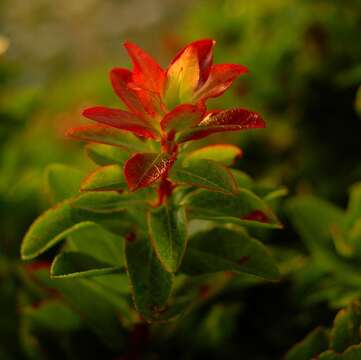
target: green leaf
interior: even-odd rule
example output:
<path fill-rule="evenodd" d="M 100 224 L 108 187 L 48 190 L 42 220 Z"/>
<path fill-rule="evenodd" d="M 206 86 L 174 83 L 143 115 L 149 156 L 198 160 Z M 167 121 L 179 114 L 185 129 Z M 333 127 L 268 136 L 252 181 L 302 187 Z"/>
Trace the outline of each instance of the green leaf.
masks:
<path fill-rule="evenodd" d="M 235 181 L 228 169 L 223 165 L 211 160 L 206 160 L 191 160 L 186 167 L 177 166 L 172 169 L 169 176 L 172 181 L 179 184 L 185 184 L 208 189 L 214 191 L 230 193 L 234 192 L 236 187 Z"/>
<path fill-rule="evenodd" d="M 143 315 L 145 319 L 149 321 L 158 319 L 166 309 L 166 304 L 171 292 L 173 279 L 173 275 L 165 270 L 162 266 L 159 260 L 155 254 L 150 244 L 148 239 L 137 238 L 133 241 L 127 241 L 125 250 L 127 269 L 128 275 L 132 286 L 133 298 L 136 309 Z"/>
<path fill-rule="evenodd" d="M 361 218 L 361 182 L 355 184 L 351 187 L 349 203 L 348 206 L 345 221 L 345 227 L 348 231 L 356 221 Z"/>
<path fill-rule="evenodd" d="M 285 360 L 310 360 L 314 358 L 323 351 L 327 350 L 328 346 L 328 333 L 326 329 L 319 327 L 313 331 L 302 341 L 294 346 L 285 356 Z"/>
<path fill-rule="evenodd" d="M 336 352 L 340 353 L 346 350 L 349 346 L 359 344 L 361 341 L 360 335 L 361 315 L 361 307 L 359 303 L 353 303 L 346 309 L 340 310 L 335 319 L 333 327 L 331 333 L 331 348 Z"/>
<path fill-rule="evenodd" d="M 93 221 L 99 222 L 112 220 L 114 218 L 109 214 L 103 214 L 77 209 L 71 206 L 71 201 L 67 200 L 50 209 L 41 215 L 30 227 L 23 240 L 21 247 L 21 257 L 25 260 L 34 258 L 59 242 L 69 235 L 84 228 L 84 227 L 93 226 Z"/>
<path fill-rule="evenodd" d="M 98 168 L 84 179 L 81 185 L 81 191 L 101 191 L 118 190 L 122 190 L 127 189 L 127 185 L 124 177 L 123 170 L 119 165 L 109 165 Z"/>
<path fill-rule="evenodd" d="M 183 165 L 187 165 L 190 161 L 206 159 L 209 160 L 213 160 L 222 163 L 227 166 L 231 166 L 234 163 L 235 159 L 241 156 L 242 152 L 240 148 L 234 145 L 230 144 L 216 144 L 212 145 L 209 145 L 198 149 L 191 152 L 187 154 L 183 162 Z"/>
<path fill-rule="evenodd" d="M 232 194 L 228 194 L 217 192 L 212 192 L 205 190 L 198 190 L 191 193 L 184 198 L 183 202 L 190 211 L 190 217 L 196 219 L 201 219 L 217 221 L 223 223 L 232 223 L 240 225 L 274 228 L 280 228 L 281 225 L 271 209 L 258 197 L 250 191 L 243 189 L 239 189 Z"/>
<path fill-rule="evenodd" d="M 53 202 L 59 202 L 71 197 L 79 193 L 80 187 L 81 182 L 84 176 L 83 172 L 79 170 L 66 165 L 58 164 L 49 165 L 46 171 L 46 183 L 52 198 Z"/>
<path fill-rule="evenodd" d="M 84 193 L 79 196 L 75 198 L 71 201 L 71 205 L 75 208 L 79 208 L 81 209 L 99 213 L 105 213 L 120 212 L 125 210 L 132 204 L 138 204 L 144 202 L 132 194 L 120 194 L 114 191 L 110 191 L 108 192 L 92 192 Z"/>
<path fill-rule="evenodd" d="M 90 158 L 92 160 L 98 165 L 102 166 L 116 164 L 123 166 L 126 160 L 129 158 L 130 154 L 129 152 L 121 148 L 109 145 L 99 144 L 87 144 L 85 148 L 87 154 Z"/>
<path fill-rule="evenodd" d="M 122 268 L 120 266 L 116 267 L 109 263 L 102 262 L 91 256 L 87 254 L 79 252 L 69 252 L 63 252 L 56 256 L 52 264 L 50 273 L 52 278 L 64 278 L 85 277 L 89 277 L 102 275 L 117 272 Z"/>
<path fill-rule="evenodd" d="M 226 271 L 238 273 L 246 273 L 254 275 L 270 280 L 277 280 L 280 275 L 275 261 L 268 252 L 265 246 L 257 240 L 252 238 L 244 231 L 240 229 L 236 230 L 232 230 L 224 228 L 215 228 L 215 229 L 197 234 L 190 239 L 186 255 L 182 263 L 181 271 L 191 275 L 198 275 Z"/>
<path fill-rule="evenodd" d="M 150 211 L 148 215 L 148 223 L 151 242 L 156 254 L 164 267 L 169 272 L 176 272 L 181 263 L 185 252 L 187 240 L 187 234 L 186 213 L 184 207 L 176 208 L 170 204 L 166 204 L 162 206 Z"/>
<path fill-rule="evenodd" d="M 253 179 L 248 175 L 242 171 L 234 169 L 230 169 L 231 172 L 233 176 L 238 187 L 243 188 L 250 190 L 252 190 L 254 183 Z"/>

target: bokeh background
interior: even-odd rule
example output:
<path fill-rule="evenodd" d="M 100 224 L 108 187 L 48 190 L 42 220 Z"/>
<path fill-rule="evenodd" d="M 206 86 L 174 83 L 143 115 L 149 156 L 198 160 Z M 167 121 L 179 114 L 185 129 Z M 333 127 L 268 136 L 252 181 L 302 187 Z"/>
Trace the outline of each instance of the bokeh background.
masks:
<path fill-rule="evenodd" d="M 50 163 L 61 163 L 89 170 L 92 165 L 84 155 L 82 145 L 64 137 L 64 131 L 71 126 L 85 121 L 80 114 L 84 107 L 97 104 L 120 106 L 107 77 L 112 66 L 131 66 L 121 45 L 127 39 L 137 43 L 165 66 L 176 51 L 189 41 L 205 37 L 216 39 L 215 63 L 241 63 L 250 69 L 250 74 L 239 79 L 222 99 L 213 100 L 211 106 L 215 108 L 243 107 L 255 110 L 262 114 L 268 125 L 267 129 L 248 133 L 227 135 L 225 140 L 240 145 L 245 153 L 236 166 L 264 184 L 287 186 L 290 196 L 312 193 L 341 206 L 346 206 L 349 186 L 361 179 L 361 4 L 358 0 L 210 0 L 206 1 L 174 0 L 64 0 L 60 2 L 45 0 L 0 0 L 0 359 L 58 359 L 92 358 L 92 350 L 107 351 L 91 331 L 71 325 L 77 329 L 74 336 L 67 330 L 61 341 L 53 340 L 52 326 L 41 321 L 23 305 L 28 302 L 33 285 L 24 275 L 19 255 L 20 241 L 28 226 L 50 204 L 43 173 Z M 329 324 L 336 311 L 322 300 L 313 302 L 306 310 L 294 291 L 293 284 L 286 280 L 277 285 L 250 286 L 242 285 L 225 293 L 185 320 L 174 338 L 170 335 L 154 343 L 150 358 L 195 359 L 206 354 L 211 360 L 225 354 L 231 359 L 239 359 L 240 350 L 246 359 L 279 359 L 288 348 L 314 326 L 320 323 Z M 291 253 L 295 250 L 304 250 L 290 224 L 283 232 L 268 237 L 268 243 Z M 42 343 L 28 327 L 30 317 L 36 318 L 47 335 Z"/>

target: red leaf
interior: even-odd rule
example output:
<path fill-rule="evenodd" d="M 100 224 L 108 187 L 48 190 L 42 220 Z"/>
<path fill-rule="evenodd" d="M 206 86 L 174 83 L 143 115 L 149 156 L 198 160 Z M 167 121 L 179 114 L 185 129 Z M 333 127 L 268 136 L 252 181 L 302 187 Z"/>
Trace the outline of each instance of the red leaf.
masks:
<path fill-rule="evenodd" d="M 95 143 L 106 144 L 121 147 L 127 150 L 129 150 L 127 146 L 133 139 L 129 139 L 129 136 L 134 136 L 135 139 L 139 139 L 133 135 L 128 132 L 121 130 L 113 128 L 109 126 L 97 124 L 93 125 L 85 125 L 69 129 L 67 131 L 65 135 L 74 139 L 79 140 Z"/>
<path fill-rule="evenodd" d="M 196 126 L 179 134 L 176 140 L 179 144 L 191 140 L 195 140 L 203 138 L 213 133 L 229 131 L 238 131 L 256 128 L 265 128 L 265 123 L 259 114 L 245 109 L 233 109 L 209 114 Z"/>
<path fill-rule="evenodd" d="M 136 45 L 128 41 L 123 44 L 132 60 L 134 67 L 132 77 L 134 82 L 144 88 L 157 93 L 162 94 L 164 86 L 165 78 L 165 72 L 153 58 L 143 50 Z"/>
<path fill-rule="evenodd" d="M 121 68 L 113 68 L 110 73 L 110 78 L 113 88 L 115 92 L 120 98 L 130 111 L 139 116 L 143 118 L 147 118 L 147 115 L 144 109 L 143 102 L 140 100 L 137 92 L 129 86 L 132 80 L 132 74 L 129 70 Z"/>
<path fill-rule="evenodd" d="M 175 63 L 178 59 L 184 52 L 187 48 L 192 47 L 196 50 L 197 54 L 200 71 L 200 75 L 199 84 L 202 84 L 207 78 L 210 72 L 210 69 L 212 65 L 213 57 L 213 46 L 215 45 L 215 41 L 211 39 L 202 39 L 193 42 L 187 45 L 178 52 L 171 62 L 170 66 Z"/>
<path fill-rule="evenodd" d="M 160 178 L 167 177 L 168 172 L 175 160 L 174 157 L 167 153 L 137 153 L 125 163 L 124 170 L 126 180 L 131 191 L 134 191 L 144 187 L 148 186 Z"/>
<path fill-rule="evenodd" d="M 146 122 L 141 119 L 135 115 L 129 112 L 118 109 L 113 109 L 99 106 L 95 107 L 89 108 L 83 111 L 84 116 L 90 119 L 109 126 L 124 130 L 129 131 L 139 136 L 155 139 L 158 137 L 157 131 L 153 128 Z"/>
<path fill-rule="evenodd" d="M 239 76 L 249 71 L 247 68 L 241 65 L 229 64 L 218 64 L 212 66 L 210 72 L 209 76 L 205 82 L 202 86 L 198 88 L 194 95 L 194 101 L 198 101 L 200 100 L 204 101 L 209 98 L 217 97 L 223 94 L 232 84 L 235 79 Z"/>
<path fill-rule="evenodd" d="M 178 106 L 164 116 L 160 124 L 162 129 L 168 131 L 172 130 L 177 131 L 186 130 L 186 129 L 199 123 L 204 113 L 204 110 L 197 106 L 187 104 L 183 104 Z"/>

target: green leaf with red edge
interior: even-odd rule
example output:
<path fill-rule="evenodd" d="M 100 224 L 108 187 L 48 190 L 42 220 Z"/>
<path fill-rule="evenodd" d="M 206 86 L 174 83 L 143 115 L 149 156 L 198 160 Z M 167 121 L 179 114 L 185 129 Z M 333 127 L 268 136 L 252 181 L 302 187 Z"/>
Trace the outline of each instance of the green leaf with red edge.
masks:
<path fill-rule="evenodd" d="M 218 132 L 235 131 L 239 131 L 257 128 L 265 128 L 265 123 L 258 113 L 247 110 L 238 108 L 209 114 L 196 126 L 192 128 L 177 134 L 175 138 L 176 142 L 181 143 L 192 140 L 197 140 Z"/>
<path fill-rule="evenodd" d="M 134 114 L 123 110 L 104 107 L 100 106 L 96 106 L 84 110 L 82 115 L 87 118 L 108 126 L 127 131 L 139 136 L 152 139 L 157 139 L 159 135 L 156 129 L 153 128 L 150 124 Z"/>
<path fill-rule="evenodd" d="M 227 166 L 233 165 L 236 159 L 242 157 L 242 150 L 237 146 L 230 144 L 216 144 L 212 145 L 209 145 L 195 150 L 189 153 L 187 153 L 183 161 L 183 164 L 186 165 L 190 163 L 191 161 L 204 159 L 213 160 L 222 163 Z"/>
<path fill-rule="evenodd" d="M 124 168 L 125 177 L 127 181 L 129 187 L 132 192 L 139 189 L 150 185 L 157 180 L 167 175 L 167 174 L 176 159 L 171 155 L 167 153 L 163 152 L 161 153 L 139 153 L 135 154 L 132 158 L 127 161 Z"/>
<path fill-rule="evenodd" d="M 250 226 L 272 228 L 280 228 L 282 227 L 278 219 L 268 205 L 251 191 L 244 189 L 238 189 L 232 194 L 217 192 L 213 192 L 201 189 L 193 192 L 186 196 L 182 201 L 189 211 L 189 217 L 195 219 L 200 219 L 211 220 L 223 223 L 231 223 Z"/>
<path fill-rule="evenodd" d="M 21 245 L 21 257 L 25 260 L 34 258 L 61 241 L 70 234 L 84 227 L 93 226 L 94 221 L 101 224 L 104 222 L 107 223 L 116 217 L 119 218 L 119 213 L 115 213 L 115 216 L 109 213 L 105 214 L 97 213 L 93 211 L 88 211 L 79 208 L 75 208 L 71 205 L 74 200 L 69 199 L 48 210 L 35 220 L 25 235 Z"/>
<path fill-rule="evenodd" d="M 186 166 L 179 166 L 175 165 L 170 172 L 169 177 L 172 181 L 178 184 L 184 184 L 207 189 L 213 191 L 232 193 L 236 190 L 236 183 L 230 171 L 223 165 L 211 160 L 200 160 L 202 159 L 190 161 Z"/>
<path fill-rule="evenodd" d="M 155 252 L 164 267 L 167 271 L 172 273 L 176 272 L 180 265 L 185 252 L 187 241 L 187 225 L 186 212 L 184 207 L 177 208 L 169 203 L 167 203 L 157 208 L 152 210 L 148 214 L 148 225 L 149 233 L 152 245 Z"/>
<path fill-rule="evenodd" d="M 125 162 L 130 156 L 129 152 L 121 148 L 109 145 L 99 144 L 87 144 L 85 148 L 86 153 L 89 158 L 96 164 L 101 166 L 108 165 L 117 164 L 123 166 Z"/>
<path fill-rule="evenodd" d="M 264 245 L 256 239 L 252 238 L 241 228 L 236 229 L 216 228 L 209 231 L 202 232 L 197 234 L 190 239 L 186 255 L 182 263 L 181 271 L 191 275 L 200 275 L 212 273 L 228 271 L 238 273 L 246 273 L 254 275 L 270 280 L 277 280 L 280 275 L 276 262 L 271 256 Z"/>
<path fill-rule="evenodd" d="M 54 203 L 59 202 L 66 199 L 71 197 L 79 193 L 80 185 L 82 180 L 84 176 L 83 172 L 75 168 L 66 165 L 60 164 L 50 164 L 46 170 L 46 185 Z"/>
<path fill-rule="evenodd" d="M 193 102 L 204 101 L 210 98 L 217 97 L 223 94 L 232 84 L 235 79 L 241 75 L 248 72 L 247 68 L 241 65 L 231 64 L 216 64 L 211 67 L 209 75 L 207 79 L 204 84 L 197 89 L 193 96 Z"/>
<path fill-rule="evenodd" d="M 130 206 L 143 204 L 145 200 L 131 194 L 121 194 L 117 192 L 113 191 L 109 191 L 105 192 L 90 192 L 84 193 L 77 197 L 71 200 L 71 205 L 72 207 L 98 213 L 106 213 L 121 212 L 125 210 Z"/>
<path fill-rule="evenodd" d="M 165 270 L 153 250 L 148 239 L 139 236 L 131 241 L 125 241 L 126 266 L 128 275 L 132 286 L 133 299 L 137 310 L 148 321 L 154 321 L 161 317 L 163 312 L 167 310 L 166 305 L 172 289 L 173 279 L 173 275 Z"/>
<path fill-rule="evenodd" d="M 170 112 L 165 115 L 161 121 L 161 128 L 166 131 L 172 131 L 176 132 L 184 130 L 195 125 L 201 121 L 204 111 L 198 106 L 186 104 L 181 104 L 183 105 L 179 105 Z"/>
<path fill-rule="evenodd" d="M 139 151 L 144 151 L 148 148 L 147 143 L 143 141 L 131 133 L 126 131 L 114 128 L 104 125 L 96 124 L 98 125 L 86 125 L 69 129 L 66 133 L 67 136 L 75 139 L 93 143 L 106 144 L 120 147 L 130 152 Z"/>
<path fill-rule="evenodd" d="M 122 167 L 118 165 L 109 165 L 98 168 L 87 176 L 81 183 L 81 191 L 100 191 L 123 190 L 127 190 L 127 185 L 124 176 Z"/>
<path fill-rule="evenodd" d="M 323 353 L 322 353 L 318 356 L 317 360 L 359 360 L 361 357 L 361 345 L 354 345 L 350 347 L 346 350 L 346 351 L 340 354 L 332 351 L 327 351 Z"/>
<path fill-rule="evenodd" d="M 309 334 L 308 334 L 304 340 L 296 344 L 285 356 L 285 360 L 309 360 L 314 358 L 322 352 L 328 349 L 328 331 L 322 327 L 318 327 L 313 331 Z"/>

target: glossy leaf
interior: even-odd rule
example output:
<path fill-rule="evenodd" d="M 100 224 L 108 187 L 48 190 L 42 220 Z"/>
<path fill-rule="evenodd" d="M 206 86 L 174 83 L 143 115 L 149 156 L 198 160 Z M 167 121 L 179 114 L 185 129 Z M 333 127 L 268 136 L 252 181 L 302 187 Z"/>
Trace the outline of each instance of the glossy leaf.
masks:
<path fill-rule="evenodd" d="M 235 191 L 236 187 L 235 181 L 230 171 L 223 165 L 211 160 L 194 160 L 189 162 L 187 166 L 176 166 L 172 168 L 169 176 L 172 181 L 178 184 L 184 184 L 220 192 L 231 193 Z"/>
<path fill-rule="evenodd" d="M 79 140 L 96 143 L 105 144 L 116 146 L 126 149 L 128 151 L 143 151 L 144 149 L 145 143 L 141 140 L 131 133 L 126 131 L 99 124 L 100 125 L 86 125 L 75 128 L 72 128 L 67 131 L 66 135 L 72 138 Z"/>
<path fill-rule="evenodd" d="M 115 272 L 120 270 L 120 267 L 116 267 L 109 263 L 99 261 L 99 260 L 87 254 L 79 252 L 73 252 L 69 251 L 67 252 L 63 252 L 56 256 L 52 264 L 51 269 L 51 277 L 56 278 L 90 277 L 102 275 Z"/>
<path fill-rule="evenodd" d="M 209 114 L 196 126 L 180 133 L 176 137 L 176 142 L 181 143 L 188 141 L 201 139 L 214 133 L 232 131 L 239 131 L 257 128 L 265 128 L 265 123 L 258 113 L 243 109 L 233 109 Z"/>
<path fill-rule="evenodd" d="M 209 75 L 207 79 L 203 85 L 196 91 L 193 97 L 193 101 L 196 102 L 200 100 L 204 101 L 210 98 L 217 97 L 223 94 L 232 84 L 235 79 L 249 70 L 242 65 L 230 64 L 216 64 L 211 67 Z"/>
<path fill-rule="evenodd" d="M 245 189 L 237 189 L 233 194 L 229 194 L 218 192 L 212 192 L 205 190 L 198 190 L 193 192 L 187 196 L 182 201 L 190 211 L 190 217 L 196 219 L 202 219 L 211 220 L 223 223 L 231 223 L 252 226 L 274 228 L 280 228 L 281 226 L 277 218 L 269 207 L 261 199 L 251 192 Z"/>
<path fill-rule="evenodd" d="M 127 185 L 124 176 L 122 167 L 118 165 L 106 165 L 108 166 L 101 167 L 97 169 L 88 175 L 83 181 L 81 185 L 81 191 L 100 191 L 119 190 L 123 190 L 127 188 Z"/>
<path fill-rule="evenodd" d="M 105 219 L 108 221 L 113 218 L 107 214 L 103 214 L 77 209 L 71 206 L 72 200 L 67 200 L 50 209 L 37 218 L 26 233 L 21 246 L 21 257 L 25 260 L 32 259 L 41 254 L 62 240 L 69 235 L 87 226 L 93 226 L 92 221 L 104 221 Z"/>
<path fill-rule="evenodd" d="M 223 228 L 217 228 L 210 231 L 199 233 L 190 239 L 188 249 L 181 268 L 181 271 L 191 275 L 199 275 L 226 271 L 238 273 L 246 273 L 254 275 L 270 280 L 277 280 L 280 275 L 275 261 L 270 255 L 264 245 L 257 240 L 252 238 L 244 231 L 240 229 L 236 231 Z"/>
<path fill-rule="evenodd" d="M 161 121 L 161 126 L 163 130 L 169 131 L 173 130 L 175 132 L 184 130 L 190 127 L 195 125 L 202 120 L 203 111 L 200 107 L 192 105 L 186 104 L 182 104 L 173 109 L 171 112 L 167 113 Z"/>
<path fill-rule="evenodd" d="M 153 248 L 159 259 L 166 270 L 173 273 L 176 272 L 181 263 L 185 252 L 187 241 L 187 223 L 185 209 L 182 207 L 178 209 L 169 204 L 165 204 L 149 212 L 148 217 L 149 234 Z"/>
<path fill-rule="evenodd" d="M 46 173 L 46 182 L 53 201 L 55 202 L 59 202 L 66 199 L 71 197 L 79 193 L 80 186 L 82 179 L 84 176 L 83 172 L 79 170 L 66 165 L 58 164 L 52 164 L 47 168 Z"/>
<path fill-rule="evenodd" d="M 101 166 L 108 165 L 117 164 L 123 166 L 126 160 L 130 157 L 130 153 L 118 147 L 108 145 L 100 144 L 87 144 L 85 148 L 86 153 L 89 158 L 96 164 Z"/>
<path fill-rule="evenodd" d="M 147 187 L 160 178 L 167 174 L 175 159 L 170 154 L 166 153 L 137 153 L 130 159 L 126 162 L 124 170 L 125 176 L 129 187 L 131 191 L 137 190 L 143 187 Z"/>
<path fill-rule="evenodd" d="M 227 166 L 233 165 L 236 159 L 242 157 L 242 150 L 237 146 L 229 144 L 216 144 L 212 145 L 209 145 L 198 149 L 191 152 L 187 154 L 183 162 L 184 166 L 185 165 L 194 160 L 199 160 L 204 159 L 213 160 L 222 163 Z"/>
<path fill-rule="evenodd" d="M 310 333 L 305 339 L 294 346 L 285 356 L 285 360 L 309 360 L 314 358 L 323 351 L 327 350 L 328 346 L 328 333 L 326 329 L 319 327 Z"/>
<path fill-rule="evenodd" d="M 143 202 L 138 198 L 128 194 L 120 194 L 114 191 L 107 192 L 90 192 L 84 193 L 79 196 L 75 198 L 70 202 L 72 207 L 98 213 L 105 213 L 120 212 L 126 210 L 131 204 L 135 205 Z"/>
<path fill-rule="evenodd" d="M 162 313 L 166 310 L 166 304 L 171 292 L 173 280 L 173 275 L 165 270 L 158 259 L 153 250 L 148 239 L 136 238 L 132 241 L 126 241 L 126 246 L 125 250 L 127 270 L 132 287 L 133 297 L 136 309 L 143 315 L 146 320 L 150 321 L 155 320 L 160 317 Z"/>
<path fill-rule="evenodd" d="M 83 111 L 83 115 L 87 118 L 98 122 L 105 125 L 117 128 L 122 130 L 129 131 L 136 135 L 147 138 L 154 139 L 158 138 L 158 133 L 150 124 L 138 117 L 134 114 L 123 110 L 117 109 L 108 108 L 100 106 L 89 108 Z"/>

